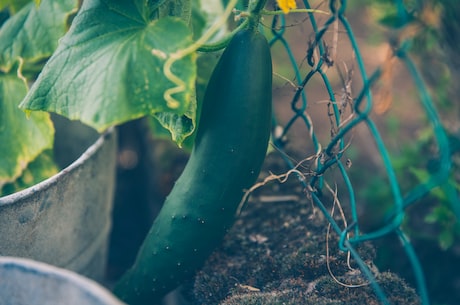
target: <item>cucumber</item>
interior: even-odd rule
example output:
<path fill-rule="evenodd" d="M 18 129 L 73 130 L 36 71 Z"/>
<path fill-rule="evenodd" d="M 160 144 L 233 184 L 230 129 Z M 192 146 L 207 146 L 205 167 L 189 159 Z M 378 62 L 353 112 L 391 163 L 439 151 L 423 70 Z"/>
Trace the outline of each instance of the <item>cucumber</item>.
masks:
<path fill-rule="evenodd" d="M 211 253 L 221 242 L 225 234 L 231 227 L 234 221 L 236 211 L 245 192 L 255 183 L 265 157 L 270 133 L 272 93 L 272 64 L 269 46 L 265 37 L 254 29 L 246 29 L 235 34 L 221 57 L 212 74 L 205 93 L 195 144 L 186 167 L 174 186 L 153 224 L 132 268 L 128 270 L 115 286 L 114 293 L 128 304 L 155 304 L 167 293 L 194 275 Z"/>

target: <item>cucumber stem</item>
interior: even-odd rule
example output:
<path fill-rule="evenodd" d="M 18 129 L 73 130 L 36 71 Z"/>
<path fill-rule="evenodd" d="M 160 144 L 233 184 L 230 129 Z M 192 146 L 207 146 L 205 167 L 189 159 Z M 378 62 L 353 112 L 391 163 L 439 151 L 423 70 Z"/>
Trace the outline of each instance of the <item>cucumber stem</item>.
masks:
<path fill-rule="evenodd" d="M 267 2 L 267 0 L 254 0 L 249 2 L 249 14 L 248 18 L 249 20 L 249 24 L 248 28 L 252 30 L 258 29 L 257 28 L 260 22 L 261 14 Z"/>
<path fill-rule="evenodd" d="M 213 52 L 218 51 L 224 48 L 228 45 L 229 42 L 236 33 L 247 27 L 248 23 L 248 19 L 245 19 L 242 23 L 223 38 L 220 40 L 214 43 L 206 44 L 201 45 L 197 50 L 197 51 L 202 52 Z"/>
<path fill-rule="evenodd" d="M 261 11 L 262 11 L 266 4 L 267 0 L 255 0 L 250 2 L 249 9 L 250 13 L 255 16 L 259 16 Z"/>

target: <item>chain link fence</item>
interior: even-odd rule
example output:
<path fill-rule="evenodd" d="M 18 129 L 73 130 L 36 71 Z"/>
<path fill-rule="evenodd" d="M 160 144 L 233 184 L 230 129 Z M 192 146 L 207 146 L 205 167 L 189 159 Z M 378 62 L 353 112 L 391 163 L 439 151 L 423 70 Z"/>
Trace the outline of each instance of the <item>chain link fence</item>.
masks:
<path fill-rule="evenodd" d="M 442 185 L 449 195 L 452 207 L 458 210 L 456 186 L 444 187 L 451 174 L 451 149 L 448 135 L 436 109 L 430 91 L 412 55 L 414 38 L 411 31 L 414 8 L 405 6 L 406 1 L 394 1 L 392 5 L 395 12 L 393 23 L 397 25 L 394 35 L 388 35 L 388 50 L 383 57 L 376 53 L 370 64 L 363 54 L 360 40 L 354 31 L 367 31 L 351 24 L 346 14 L 360 14 L 349 8 L 347 0 L 322 2 L 302 0 L 305 8 L 322 10 L 329 13 L 312 12 L 302 16 L 293 14 L 274 16 L 269 22 L 265 20 L 266 31 L 271 31 L 271 45 L 275 55 L 275 93 L 284 101 L 279 103 L 272 135 L 274 146 L 291 170 L 289 174 L 296 175 L 306 195 L 324 215 L 330 224 L 330 228 L 340 237 L 339 248 L 349 253 L 369 281 L 382 304 L 389 304 L 388 298 L 379 285 L 372 270 L 359 256 L 356 247 L 366 241 L 374 241 L 395 233 L 410 263 L 422 304 L 429 304 L 429 296 L 422 266 L 412 244 L 403 228 L 408 208 L 416 205 L 435 188 Z M 383 113 L 396 105 L 403 105 L 405 109 L 399 121 L 411 120 L 411 114 L 421 119 L 419 124 L 429 135 L 432 154 L 420 158 L 429 165 L 416 182 L 403 181 L 401 172 L 409 169 L 395 165 L 393 152 L 410 141 L 417 141 L 420 134 L 397 128 L 390 136 L 381 131 Z M 385 212 L 379 222 L 367 227 L 368 219 L 374 217 L 362 213 L 372 196 L 380 192 L 390 194 L 385 203 Z M 397 97 L 393 90 L 391 81 L 410 83 L 416 94 L 402 91 Z M 277 55 L 289 60 L 288 66 L 277 64 Z M 394 67 L 404 68 L 404 78 L 398 77 L 394 72 Z M 380 176 L 379 185 L 371 185 L 370 180 L 375 176 Z M 362 167 L 370 163 L 376 163 L 379 169 Z M 343 217 L 335 217 L 334 211 L 343 210 Z M 416 107 L 409 103 L 408 98 L 416 102 Z M 363 189 L 372 195 L 364 196 Z"/>

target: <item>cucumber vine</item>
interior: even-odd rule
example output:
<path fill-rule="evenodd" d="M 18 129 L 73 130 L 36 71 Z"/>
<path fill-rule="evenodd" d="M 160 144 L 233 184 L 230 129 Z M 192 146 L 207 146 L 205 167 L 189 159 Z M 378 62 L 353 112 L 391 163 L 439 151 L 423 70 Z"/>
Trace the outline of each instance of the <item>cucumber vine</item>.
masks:
<path fill-rule="evenodd" d="M 183 80 L 176 76 L 171 70 L 172 65 L 179 60 L 198 50 L 199 47 L 205 44 L 219 29 L 226 21 L 233 11 L 233 10 L 236 5 L 238 0 L 231 0 L 224 11 L 223 15 L 195 42 L 186 48 L 182 49 L 170 54 L 167 58 L 163 68 L 163 72 L 167 79 L 177 86 L 165 90 L 164 94 L 164 98 L 169 108 L 176 109 L 180 106 L 180 102 L 172 96 L 175 94 L 185 91 L 186 85 Z M 153 49 L 151 54 L 158 56 L 157 50 Z"/>
<path fill-rule="evenodd" d="M 218 42 L 209 44 L 205 44 L 222 26 L 227 20 L 232 13 L 236 13 L 235 6 L 239 0 L 230 0 L 223 13 L 211 27 L 197 40 L 189 46 L 168 55 L 156 49 L 152 49 L 151 54 L 167 60 L 163 66 L 163 72 L 166 78 L 176 86 L 165 90 L 163 97 L 169 108 L 174 109 L 180 108 L 180 102 L 172 95 L 186 91 L 186 85 L 184 81 L 173 73 L 171 69 L 173 64 L 177 61 L 197 51 L 206 52 L 211 52 L 223 49 L 229 42 L 236 33 L 247 27 L 252 28 L 257 27 L 260 21 L 261 15 L 272 15 L 287 14 L 282 10 L 269 11 L 264 9 L 267 0 L 256 0 L 250 2 L 248 11 L 239 12 L 238 18 L 244 18 L 240 25 Z M 327 13 L 323 11 L 315 9 L 291 9 L 290 12 L 295 13 L 310 13 L 312 12 Z"/>

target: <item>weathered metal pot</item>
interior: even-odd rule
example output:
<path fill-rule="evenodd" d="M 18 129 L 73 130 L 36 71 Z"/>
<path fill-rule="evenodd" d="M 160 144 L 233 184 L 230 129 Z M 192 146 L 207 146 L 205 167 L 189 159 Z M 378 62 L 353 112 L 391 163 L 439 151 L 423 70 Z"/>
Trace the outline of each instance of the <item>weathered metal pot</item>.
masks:
<path fill-rule="evenodd" d="M 116 149 L 116 133 L 111 130 L 100 136 L 93 130 L 75 122 L 65 122 L 64 127 L 59 122 L 56 133 L 55 156 L 64 169 L 52 177 L 22 191 L 0 198 L 0 255 L 29 258 L 71 270 L 96 280 L 102 280 L 105 272 L 108 238 L 111 225 L 111 216 L 115 175 Z"/>
<path fill-rule="evenodd" d="M 56 305 L 60 304 L 73 305 L 122 305 L 125 304 L 120 301 L 104 288 L 95 282 L 89 279 L 68 270 L 28 259 L 11 257 L 0 257 L 0 304 L 17 305 Z"/>

